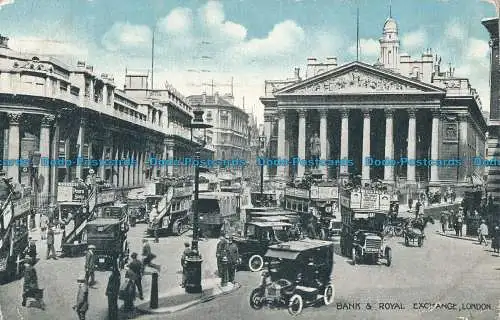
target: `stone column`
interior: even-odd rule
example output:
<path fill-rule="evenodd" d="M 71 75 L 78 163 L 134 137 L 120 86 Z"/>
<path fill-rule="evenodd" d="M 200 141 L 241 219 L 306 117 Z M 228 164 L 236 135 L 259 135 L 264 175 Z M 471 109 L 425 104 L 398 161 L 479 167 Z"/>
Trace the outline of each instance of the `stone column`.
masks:
<path fill-rule="evenodd" d="M 106 147 L 107 146 L 103 145 L 102 150 L 101 160 L 103 161 L 102 165 L 101 163 L 98 169 L 98 174 L 101 178 L 103 181 L 105 178 L 105 173 L 106 167 L 104 164 L 105 159 L 106 155 Z"/>
<path fill-rule="evenodd" d="M 340 168 L 340 175 L 346 177 L 348 176 L 349 172 L 349 167 L 346 162 L 347 162 L 349 155 L 348 156 L 349 130 L 349 109 L 343 109 L 341 115 L 341 141 L 340 154 L 340 158 L 344 163 Z"/>
<path fill-rule="evenodd" d="M 459 182 L 463 182 L 466 177 L 470 176 L 473 172 L 471 169 L 471 156 L 468 151 L 468 143 L 467 139 L 468 135 L 468 119 L 467 115 L 458 115 L 459 125 L 459 144 L 457 158 L 463 159 L 466 161 L 463 165 L 458 167 L 459 173 Z"/>
<path fill-rule="evenodd" d="M 278 134 L 277 159 L 286 159 L 286 112 L 283 110 L 278 110 Z M 277 177 L 283 179 L 288 179 L 288 166 L 278 166 L 277 169 Z"/>
<path fill-rule="evenodd" d="M 393 110 L 387 109 L 385 111 L 386 119 L 385 142 L 385 160 L 394 160 L 394 153 L 393 130 Z M 389 165 L 384 165 L 384 179 L 386 183 L 394 183 L 394 167 Z"/>
<path fill-rule="evenodd" d="M 268 148 L 270 147 L 270 141 L 272 137 L 272 120 L 271 116 L 267 115 L 264 116 L 265 121 L 264 126 L 264 134 L 266 138 L 265 147 Z M 269 177 L 270 173 L 269 172 L 269 167 L 265 165 L 263 167 L 263 173 L 264 177 Z M 264 157 L 268 155 L 269 155 L 269 150 L 266 149 L 265 152 Z"/>
<path fill-rule="evenodd" d="M 166 161 L 168 158 L 168 140 L 164 139 L 163 144 L 163 155 L 162 157 L 163 159 L 165 162 L 166 163 L 161 166 L 161 176 L 163 177 L 167 176 L 167 170 Z"/>
<path fill-rule="evenodd" d="M 171 160 L 175 159 L 174 158 L 174 149 L 175 145 L 173 141 L 170 141 L 167 145 L 167 155 L 166 159 Z M 173 177 L 174 175 L 174 167 L 173 165 L 169 165 L 167 169 L 167 173 L 168 177 Z"/>
<path fill-rule="evenodd" d="M 11 161 L 18 161 L 20 154 L 20 136 L 19 127 L 22 116 L 22 113 L 8 113 L 9 125 L 9 136 L 8 155 L 7 159 Z M 17 162 L 12 165 L 8 166 L 7 171 L 7 176 L 14 179 L 11 180 L 18 183 L 20 178 L 19 171 L 19 166 Z"/>
<path fill-rule="evenodd" d="M 133 186 L 137 184 L 137 182 L 135 179 L 135 171 L 136 167 L 134 163 L 135 158 L 136 154 L 135 151 L 131 151 L 130 154 L 130 165 L 128 166 L 129 170 L 129 186 Z"/>
<path fill-rule="evenodd" d="M 124 171 L 124 167 L 122 161 L 125 156 L 125 152 L 124 148 L 121 148 L 121 152 L 119 152 L 118 161 L 118 173 L 120 185 L 120 187 L 125 187 Z"/>
<path fill-rule="evenodd" d="M 117 147 L 115 147 L 115 155 L 114 159 L 116 160 L 116 164 L 113 168 L 113 177 L 114 183 L 118 188 L 121 184 L 122 186 L 122 180 L 120 176 L 120 164 L 119 166 L 120 155 L 119 148 Z"/>
<path fill-rule="evenodd" d="M 59 157 L 60 134 L 59 117 L 55 117 L 54 130 L 52 142 L 52 146 L 51 159 L 58 159 Z M 55 205 L 57 193 L 57 188 L 59 180 L 59 170 L 58 166 L 50 166 L 50 173 L 51 176 L 50 180 L 51 186 L 50 190 L 51 196 L 51 205 Z"/>
<path fill-rule="evenodd" d="M 407 157 L 410 162 L 416 160 L 416 109 L 408 109 L 409 122 L 408 127 L 407 150 Z M 412 184 L 416 184 L 416 169 L 414 165 L 407 165 L 407 183 Z"/>
<path fill-rule="evenodd" d="M 319 135 L 321 143 L 320 147 L 321 153 L 320 159 L 326 160 L 329 158 L 328 151 L 328 141 L 329 143 L 327 131 L 328 133 L 327 126 L 327 116 L 328 112 L 329 111 L 321 109 L 323 110 L 319 110 L 320 118 L 320 133 Z M 328 178 L 328 165 L 324 165 L 319 167 L 321 168 L 323 174 L 323 178 L 326 179 Z"/>
<path fill-rule="evenodd" d="M 135 185 L 139 185 L 141 184 L 140 177 L 141 165 L 140 167 L 141 159 L 141 153 L 140 151 L 136 151 L 135 154 L 135 158 L 136 160 L 134 168 L 134 179 Z"/>
<path fill-rule="evenodd" d="M 53 115 L 44 115 L 41 120 L 41 124 L 39 146 L 39 150 L 41 158 L 50 158 L 50 134 L 51 126 L 55 118 Z M 38 193 L 43 194 L 42 199 L 48 197 L 50 188 L 50 177 L 49 179 L 50 171 L 50 166 L 38 166 Z"/>
<path fill-rule="evenodd" d="M 126 164 L 125 160 L 123 165 L 124 173 L 124 186 L 127 187 L 130 185 L 130 179 L 129 181 L 130 171 L 130 167 Z M 127 150 L 125 153 L 124 159 L 127 160 L 131 159 L 130 158 L 130 151 Z"/>
<path fill-rule="evenodd" d="M 83 152 L 83 150 L 85 142 L 85 127 L 86 123 L 85 119 L 81 118 L 80 121 L 79 131 L 77 140 L 78 152 L 78 158 L 82 158 L 84 157 Z M 79 165 L 75 167 L 76 177 L 78 179 L 83 179 L 83 165 Z"/>
<path fill-rule="evenodd" d="M 306 157 L 306 112 L 303 108 L 297 111 L 299 116 L 298 125 L 298 152 L 297 154 L 299 159 L 305 159 Z M 297 177 L 299 178 L 303 178 L 305 171 L 305 166 L 304 166 L 299 163 L 297 169 Z"/>
<path fill-rule="evenodd" d="M 371 110 L 367 109 L 363 111 L 363 130 L 362 153 L 362 181 L 363 185 L 366 183 L 370 183 L 370 166 L 366 163 L 366 159 L 370 157 L 371 147 L 370 148 L 371 142 L 371 124 L 370 111 Z"/>
<path fill-rule="evenodd" d="M 439 132 L 440 114 L 439 110 L 433 110 L 432 115 L 432 126 L 431 149 L 431 160 L 439 160 Z M 435 183 L 439 181 L 438 166 L 434 165 L 431 168 L 430 182 Z"/>

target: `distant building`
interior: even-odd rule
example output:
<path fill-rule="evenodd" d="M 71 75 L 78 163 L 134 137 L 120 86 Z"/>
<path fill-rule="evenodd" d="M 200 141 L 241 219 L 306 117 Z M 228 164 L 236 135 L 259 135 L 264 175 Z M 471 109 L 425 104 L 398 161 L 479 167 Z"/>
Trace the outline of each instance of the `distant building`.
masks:
<path fill-rule="evenodd" d="M 201 108 L 204 112 L 204 117 L 205 121 L 213 126 L 210 133 L 212 144 L 215 149 L 214 158 L 226 160 L 240 159 L 250 161 L 250 146 L 248 133 L 249 115 L 241 108 L 234 104 L 234 98 L 230 95 L 220 96 L 217 92 L 212 96 L 204 94 L 198 95 L 193 95 L 186 98 L 189 104 L 195 108 Z"/>

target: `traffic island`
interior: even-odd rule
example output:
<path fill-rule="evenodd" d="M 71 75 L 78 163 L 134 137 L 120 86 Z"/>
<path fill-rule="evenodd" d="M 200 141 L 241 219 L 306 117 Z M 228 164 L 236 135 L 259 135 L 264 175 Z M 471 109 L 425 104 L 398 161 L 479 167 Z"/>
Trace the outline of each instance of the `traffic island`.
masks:
<path fill-rule="evenodd" d="M 158 300 L 158 308 L 152 309 L 150 307 L 150 301 L 145 301 L 138 305 L 137 308 L 140 312 L 150 314 L 167 314 L 177 312 L 214 299 L 220 296 L 229 294 L 235 291 L 242 286 L 238 283 L 230 284 L 225 287 L 220 287 L 220 278 L 202 280 L 203 293 L 196 293 L 192 294 L 186 293 L 184 288 L 180 287 L 175 288 L 163 294 L 159 295 Z"/>

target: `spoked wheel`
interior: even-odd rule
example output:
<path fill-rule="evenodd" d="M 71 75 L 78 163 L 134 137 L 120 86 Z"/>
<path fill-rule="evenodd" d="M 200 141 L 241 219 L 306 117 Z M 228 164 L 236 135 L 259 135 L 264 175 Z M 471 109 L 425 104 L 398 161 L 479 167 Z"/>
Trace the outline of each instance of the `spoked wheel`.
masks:
<path fill-rule="evenodd" d="M 302 311 L 303 307 L 303 300 L 301 296 L 297 294 L 295 294 L 290 298 L 288 307 L 288 311 L 290 315 L 295 316 L 299 315 Z"/>
<path fill-rule="evenodd" d="M 335 290 L 333 284 L 329 284 L 331 285 L 327 285 L 324 291 L 323 297 L 323 301 L 325 305 L 329 305 L 332 303 L 333 303 L 335 295 Z"/>
<path fill-rule="evenodd" d="M 352 264 L 355 265 L 356 265 L 357 260 L 356 257 L 356 250 L 357 249 L 353 248 L 351 254 Z"/>
<path fill-rule="evenodd" d="M 251 256 L 248 262 L 249 269 L 253 272 L 257 272 L 261 270 L 263 267 L 264 263 L 263 258 L 259 255 L 254 255 L 252 256 Z"/>
<path fill-rule="evenodd" d="M 385 251 L 386 251 L 386 258 L 385 256 L 386 260 L 386 264 L 388 267 L 391 266 L 392 262 L 392 252 L 391 248 L 387 247 Z"/>
<path fill-rule="evenodd" d="M 256 310 L 260 310 L 263 306 L 263 298 L 262 289 L 258 288 L 257 288 L 253 290 L 250 296 L 250 305 L 252 309 Z"/>

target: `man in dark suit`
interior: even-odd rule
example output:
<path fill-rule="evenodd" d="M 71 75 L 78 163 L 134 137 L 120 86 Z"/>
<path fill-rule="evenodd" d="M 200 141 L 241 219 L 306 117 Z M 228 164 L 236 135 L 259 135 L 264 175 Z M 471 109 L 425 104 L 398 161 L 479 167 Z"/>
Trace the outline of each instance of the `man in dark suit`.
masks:
<path fill-rule="evenodd" d="M 91 286 L 95 283 L 95 256 L 94 251 L 96 247 L 93 245 L 89 245 L 88 248 L 86 255 L 85 266 L 85 277 L 88 285 Z"/>
<path fill-rule="evenodd" d="M 237 245 L 233 240 L 233 236 L 230 236 L 228 240 L 228 247 L 227 251 L 228 259 L 228 282 L 233 283 L 234 283 L 235 277 L 236 269 L 239 263 L 239 253 Z"/>
<path fill-rule="evenodd" d="M 109 278 L 107 287 L 106 291 L 106 295 L 108 298 L 108 320 L 118 320 L 118 298 L 120 287 L 120 274 L 118 270 L 114 269 L 110 277 Z"/>
<path fill-rule="evenodd" d="M 132 260 L 129 264 L 129 267 L 136 275 L 135 283 L 139 294 L 139 299 L 143 300 L 142 278 L 143 274 L 142 272 L 143 270 L 143 265 L 137 258 L 137 253 L 133 252 L 131 255 Z"/>
<path fill-rule="evenodd" d="M 52 225 L 49 225 L 49 228 L 47 232 L 47 259 L 53 258 L 51 259 L 57 260 L 54 243 L 55 241 L 55 236 L 54 232 L 53 227 Z"/>

